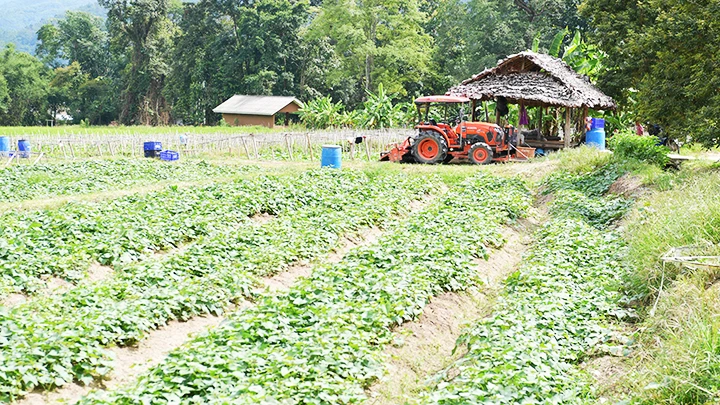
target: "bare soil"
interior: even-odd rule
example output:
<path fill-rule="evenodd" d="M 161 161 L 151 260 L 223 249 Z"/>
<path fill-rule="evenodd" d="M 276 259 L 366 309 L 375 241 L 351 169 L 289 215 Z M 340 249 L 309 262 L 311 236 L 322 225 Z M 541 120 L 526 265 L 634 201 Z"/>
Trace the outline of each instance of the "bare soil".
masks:
<path fill-rule="evenodd" d="M 642 194 L 644 190 L 641 177 L 636 176 L 628 173 L 622 176 L 611 185 L 608 191 L 609 193 L 625 197 L 637 197 Z"/>
<path fill-rule="evenodd" d="M 477 270 L 485 284 L 476 289 L 461 293 L 446 293 L 432 299 L 417 320 L 405 324 L 396 331 L 399 343 L 386 349 L 388 373 L 383 379 L 369 389 L 370 405 L 403 404 L 425 387 L 427 378 L 450 365 L 454 361 L 465 353 L 461 347 L 453 354 L 456 341 L 466 326 L 490 314 L 498 292 L 502 287 L 502 281 L 517 268 L 531 241 L 530 235 L 534 226 L 532 222 L 524 221 L 512 228 L 506 228 L 503 233 L 507 239 L 507 243 L 500 249 L 492 251 L 488 260 L 477 259 Z"/>

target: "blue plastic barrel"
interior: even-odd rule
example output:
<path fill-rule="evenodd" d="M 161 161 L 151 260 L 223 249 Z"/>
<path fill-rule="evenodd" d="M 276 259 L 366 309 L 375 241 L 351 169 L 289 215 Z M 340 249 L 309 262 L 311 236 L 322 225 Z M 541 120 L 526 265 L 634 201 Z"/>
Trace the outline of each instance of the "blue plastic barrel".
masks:
<path fill-rule="evenodd" d="M 592 118 L 591 123 L 591 129 L 586 134 L 586 144 L 597 148 L 601 150 L 605 150 L 605 140 L 606 136 L 604 128 L 605 126 L 605 120 L 601 118 Z"/>
<path fill-rule="evenodd" d="M 5 136 L 1 136 L 0 139 L 0 156 L 7 156 L 9 155 L 10 147 L 10 141 L 9 137 Z"/>
<path fill-rule="evenodd" d="M 29 158 L 31 149 L 30 142 L 27 140 L 20 140 L 19 139 L 18 144 L 19 157 L 24 158 Z"/>
<path fill-rule="evenodd" d="M 329 167 L 339 169 L 341 168 L 342 152 L 341 147 L 337 145 L 322 145 L 321 162 L 321 167 Z"/>

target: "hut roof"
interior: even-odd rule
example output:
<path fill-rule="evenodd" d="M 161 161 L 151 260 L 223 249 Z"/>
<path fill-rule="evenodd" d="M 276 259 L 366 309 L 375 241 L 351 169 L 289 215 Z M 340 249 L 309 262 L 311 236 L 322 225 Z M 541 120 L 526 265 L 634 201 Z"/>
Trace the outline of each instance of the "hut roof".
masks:
<path fill-rule="evenodd" d="M 272 116 L 284 108 L 293 103 L 300 107 L 304 105 L 294 97 L 267 96 L 235 95 L 218 106 L 212 111 L 216 113 L 226 114 L 249 115 Z"/>
<path fill-rule="evenodd" d="M 585 77 L 581 76 L 562 60 L 548 55 L 528 51 L 509 56 L 500 61 L 496 67 L 485 70 L 449 90 L 447 95 L 462 96 L 477 100 L 490 100 L 499 96 L 506 97 L 509 102 L 517 103 L 521 101 L 528 106 L 539 106 L 588 107 L 592 109 L 615 109 L 616 105 L 612 98 L 604 94 Z"/>

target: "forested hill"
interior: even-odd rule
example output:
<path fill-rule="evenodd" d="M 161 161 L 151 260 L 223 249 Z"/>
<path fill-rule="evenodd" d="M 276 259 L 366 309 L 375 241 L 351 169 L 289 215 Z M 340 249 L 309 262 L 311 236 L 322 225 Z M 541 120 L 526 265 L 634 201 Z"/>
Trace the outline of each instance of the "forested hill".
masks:
<path fill-rule="evenodd" d="M 96 0 L 0 0 L 0 39 L 0 45 L 13 42 L 20 51 L 33 52 L 37 41 L 37 31 L 44 23 L 54 18 L 61 18 L 67 10 L 86 11 L 98 15 L 104 15 L 105 11 Z"/>

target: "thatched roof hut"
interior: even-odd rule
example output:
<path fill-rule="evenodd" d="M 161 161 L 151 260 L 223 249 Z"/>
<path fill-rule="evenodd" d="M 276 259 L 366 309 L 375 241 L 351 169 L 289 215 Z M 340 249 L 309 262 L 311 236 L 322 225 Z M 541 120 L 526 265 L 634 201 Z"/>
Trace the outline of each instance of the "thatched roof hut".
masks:
<path fill-rule="evenodd" d="M 581 76 L 562 60 L 545 54 L 527 51 L 509 56 L 494 67 L 483 71 L 449 90 L 447 95 L 462 96 L 478 101 L 492 100 L 499 96 L 504 97 L 511 103 L 522 103 L 527 106 L 583 108 L 585 107 L 596 110 L 614 110 L 616 105 L 612 98 L 604 94 L 585 77 Z"/>
<path fill-rule="evenodd" d="M 470 98 L 473 102 L 473 121 L 475 117 L 475 103 L 502 98 L 508 103 L 521 105 L 525 107 L 538 107 L 545 111 L 548 107 L 565 108 L 563 136 L 562 143 L 549 137 L 558 138 L 554 132 L 559 128 L 552 129 L 547 140 L 543 135 L 542 114 L 538 125 L 539 139 L 536 146 L 546 148 L 559 148 L 577 145 L 581 137 L 572 138 L 574 132 L 584 133 L 584 122 L 589 110 L 616 110 L 616 105 L 612 98 L 604 94 L 585 77 L 581 76 L 562 60 L 549 55 L 526 51 L 508 57 L 498 62 L 497 66 L 483 71 L 448 90 L 447 95 Z M 500 124 L 500 117 L 496 115 L 496 122 Z M 527 143 L 533 145 L 530 139 Z"/>

